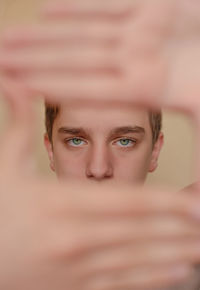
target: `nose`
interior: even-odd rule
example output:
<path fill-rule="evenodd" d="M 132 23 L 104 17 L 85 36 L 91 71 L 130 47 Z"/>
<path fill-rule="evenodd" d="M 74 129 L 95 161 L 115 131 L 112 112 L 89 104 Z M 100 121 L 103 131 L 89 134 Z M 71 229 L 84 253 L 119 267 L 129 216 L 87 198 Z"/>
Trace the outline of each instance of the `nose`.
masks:
<path fill-rule="evenodd" d="M 87 163 L 86 174 L 87 178 L 90 178 L 99 181 L 113 177 L 113 169 L 111 159 L 111 157 L 107 149 L 105 148 L 98 147 L 89 152 L 88 165 Z"/>

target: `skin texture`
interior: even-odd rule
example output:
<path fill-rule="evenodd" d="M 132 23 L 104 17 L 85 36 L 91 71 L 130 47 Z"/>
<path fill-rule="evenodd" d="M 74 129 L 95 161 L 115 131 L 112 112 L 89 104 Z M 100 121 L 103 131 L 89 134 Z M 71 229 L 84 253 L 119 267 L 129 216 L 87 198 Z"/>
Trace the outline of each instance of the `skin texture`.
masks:
<path fill-rule="evenodd" d="M 115 99 L 132 102 L 142 101 L 146 106 L 157 106 L 161 104 L 192 113 L 196 123 L 199 136 L 199 105 L 198 54 L 199 30 L 199 3 L 195 1 L 130 1 L 118 1 L 83 1 L 78 0 L 49 6 L 45 9 L 48 21 L 52 20 L 52 26 L 47 29 L 45 19 L 40 27 L 27 27 L 6 34 L 0 60 L 2 89 L 10 108 L 12 117 L 1 142 L 0 159 L 3 170 L 0 175 L 1 197 L 1 232 L 0 249 L 2 266 L 0 276 L 1 289 L 75 290 L 154 289 L 185 281 L 190 275 L 194 265 L 200 261 L 199 238 L 199 196 L 195 194 L 164 192 L 147 189 L 102 185 L 94 186 L 85 184 L 63 186 L 42 180 L 31 171 L 30 164 L 32 153 L 34 117 L 31 110 L 32 104 L 31 97 L 40 91 L 51 100 L 61 101 L 67 96 L 77 99 Z M 74 44 L 74 38 L 83 54 L 77 53 L 72 48 Z M 55 41 L 65 43 L 65 47 L 60 50 Z M 61 15 L 66 21 L 66 27 L 59 23 Z M 118 28 L 124 18 L 125 31 Z M 112 63 L 120 69 L 120 74 L 113 70 Z M 109 50 L 110 45 L 114 46 L 117 56 Z M 102 46 L 102 37 L 105 44 L 105 31 L 108 46 Z M 167 58 L 163 67 L 163 48 Z M 166 87 L 166 63 L 169 68 Z M 68 57 L 61 55 L 67 49 Z M 60 26 L 66 28 L 64 36 Z M 190 64 L 189 69 L 183 70 L 184 66 Z M 91 55 L 92 47 L 98 48 Z M 91 34 L 96 36 L 95 45 Z M 72 26 L 67 25 L 70 17 Z M 73 39 L 67 37 L 70 32 Z M 52 44 L 56 49 L 50 50 Z M 88 37 L 84 36 L 89 31 Z M 47 59 L 45 66 L 45 55 Z"/>
<path fill-rule="evenodd" d="M 2 289 L 37 289 L 42 290 L 87 289 L 91 290 L 132 289 L 155 289 L 162 286 L 174 285 L 185 282 L 193 274 L 193 264 L 199 263 L 200 257 L 199 244 L 200 240 L 199 225 L 200 219 L 197 198 L 186 194 L 144 190 L 127 186 L 102 184 L 97 186 L 90 183 L 76 184 L 68 183 L 68 186 L 43 180 L 34 174 L 30 166 L 30 162 L 32 155 L 34 115 L 32 111 L 32 102 L 25 91 L 15 83 L 4 80 L 1 86 L 10 108 L 12 117 L 1 142 L 0 159 L 4 170 L 1 175 L 0 183 L 2 207 L 1 214 L 1 222 L 3 226 L 1 232 L 0 251 L 3 263 L 0 279 L 0 285 Z"/>
<path fill-rule="evenodd" d="M 135 101 L 150 106 L 164 105 L 194 112 L 199 108 L 199 99 L 195 94 L 199 87 L 198 71 L 199 49 L 199 13 L 200 9 L 198 1 L 180 0 L 150 0 L 135 1 L 127 0 L 122 3 L 111 0 L 102 2 L 87 0 L 83 5 L 78 1 L 65 1 L 61 3 L 53 3 L 44 9 L 44 17 L 41 26 L 34 26 L 18 28 L 14 30 L 8 30 L 4 37 L 4 49 L 0 61 L 1 67 L 14 74 L 20 80 L 34 90 L 44 94 L 50 99 L 64 99 L 68 96 L 78 99 L 105 99 L 123 101 Z"/>
<path fill-rule="evenodd" d="M 120 106 L 116 104 L 111 104 L 103 103 L 102 106 L 93 104 L 89 105 L 82 102 L 78 104 L 60 105 L 60 111 L 53 124 L 52 143 L 45 134 L 45 143 L 49 156 L 51 168 L 55 171 L 59 179 L 68 181 L 73 179 L 84 180 L 113 182 L 117 181 L 134 185 L 144 183 L 147 173 L 155 170 L 157 166 L 157 162 L 163 142 L 163 136 L 162 132 L 153 147 L 152 140 L 152 132 L 150 127 L 149 116 L 146 110 L 128 105 Z"/>

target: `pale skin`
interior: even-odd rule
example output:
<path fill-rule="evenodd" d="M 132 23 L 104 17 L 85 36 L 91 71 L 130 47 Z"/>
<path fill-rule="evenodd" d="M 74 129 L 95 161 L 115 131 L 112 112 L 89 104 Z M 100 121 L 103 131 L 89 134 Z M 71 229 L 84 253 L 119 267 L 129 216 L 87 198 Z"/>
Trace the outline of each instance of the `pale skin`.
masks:
<path fill-rule="evenodd" d="M 162 286 L 174 285 L 189 278 L 192 272 L 192 265 L 198 263 L 200 259 L 199 242 L 200 242 L 199 227 L 200 218 L 197 198 L 184 194 L 148 191 L 126 186 L 113 187 L 103 184 L 96 186 L 85 183 L 79 186 L 68 183 L 68 187 L 39 179 L 30 168 L 30 163 L 33 140 L 33 115 L 31 101 L 27 99 L 28 92 L 23 91 L 15 82 L 4 81 L 1 86 L 12 111 L 12 118 L 1 143 L 0 158 L 3 170 L 1 174 L 1 198 L 3 206 L 1 212 L 1 221 L 3 225 L 1 232 L 0 250 L 3 266 L 0 275 L 0 285 L 2 289 L 37 289 L 41 290 L 68 289 L 110 290 L 115 289 L 155 289 Z"/>
<path fill-rule="evenodd" d="M 59 179 L 68 181 L 72 179 L 113 182 L 122 182 L 126 184 L 143 184 L 146 178 L 148 172 L 152 172 L 157 168 L 159 154 L 163 144 L 163 133 L 160 134 L 155 144 L 153 143 L 148 111 L 143 109 L 128 105 L 120 106 L 117 104 L 108 104 L 105 102 L 100 105 L 90 104 L 90 105 L 82 103 L 72 103 L 69 105 L 61 104 L 58 115 L 53 123 L 52 140 L 45 134 L 44 142 L 49 156 L 51 169 L 55 171 Z"/>
<path fill-rule="evenodd" d="M 42 181 L 31 173 L 29 163 L 33 135 L 31 129 L 33 121 L 27 100 L 24 96 L 36 91 L 42 92 L 52 100 L 56 96 L 61 100 L 68 95 L 75 97 L 93 97 L 118 98 L 122 95 L 135 102 L 138 95 L 132 93 L 142 90 L 143 102 L 149 106 L 149 99 L 155 107 L 160 99 L 150 98 L 161 89 L 163 82 L 153 81 L 163 77 L 162 70 L 157 70 L 157 53 L 153 59 L 149 54 L 144 63 L 137 61 L 137 72 L 149 72 L 152 77 L 149 82 L 149 75 L 138 74 L 139 78 L 133 87 L 134 72 L 129 70 L 131 61 L 120 63 L 127 73 L 116 82 L 111 78 L 89 74 L 86 80 L 80 72 L 79 63 L 82 71 L 88 70 L 88 63 L 84 64 L 84 58 L 75 56 L 77 66 L 71 71 L 79 70 L 78 74 L 72 74 L 69 83 L 60 79 L 63 69 L 52 65 L 46 69 L 44 63 L 34 61 L 37 56 L 42 60 L 47 50 L 46 44 L 55 44 L 55 37 L 59 38 L 59 23 L 55 30 L 46 30 L 48 41 L 41 41 L 41 37 L 44 33 L 43 26 L 36 29 L 37 33 L 31 33 L 32 29 L 26 28 L 29 36 L 28 46 L 23 33 L 19 31 L 9 35 L 3 44 L 9 48 L 0 61 L 2 70 L 8 78 L 2 86 L 5 94 L 11 105 L 13 118 L 1 143 L 1 165 L 4 170 L 1 175 L 1 192 L 2 204 L 1 219 L 3 223 L 1 239 L 1 255 L 3 263 L 0 279 L 2 289 L 14 289 L 12 288 L 45 290 L 64 289 L 90 289 L 94 290 L 129 289 L 156 289 L 156 287 L 171 285 L 181 280 L 187 279 L 194 264 L 200 261 L 199 242 L 199 197 L 193 195 L 158 192 L 154 191 L 128 188 L 92 187 L 79 188 L 68 185 L 67 189 L 49 182 Z M 82 6 L 73 1 L 47 10 L 50 15 L 57 16 L 62 10 L 62 16 L 71 17 L 73 36 L 83 26 L 82 19 L 86 18 L 87 32 L 89 27 L 96 27 L 90 24 L 98 14 L 98 28 L 111 27 L 111 32 L 122 40 L 125 35 L 108 23 L 115 18 L 115 22 L 120 21 L 118 15 L 124 8 L 130 8 L 130 3 L 123 2 L 123 6 L 116 11 L 114 2 L 108 2 L 111 13 L 106 13 L 107 9 L 104 2 L 91 2 L 87 5 Z M 198 86 L 196 71 L 198 55 L 190 52 L 197 51 L 190 39 L 186 24 L 184 38 L 192 50 L 185 51 L 187 57 L 196 61 L 191 64 L 191 70 L 187 70 L 187 74 L 191 72 L 196 78 L 186 78 L 185 72 L 179 68 L 184 62 L 174 63 L 173 76 L 168 88 L 173 94 L 167 95 L 163 103 L 188 110 L 196 114 L 198 110 Z M 148 1 L 140 1 L 142 4 L 138 20 L 144 20 L 143 15 L 150 16 L 148 24 L 143 31 L 149 33 L 147 28 L 152 22 L 160 27 L 160 14 L 149 8 Z M 197 25 L 189 29 L 197 40 L 198 18 L 193 14 L 198 12 L 199 3 L 190 1 L 186 15 Z M 140 43 L 140 24 L 135 31 L 140 47 L 139 51 L 146 53 L 153 44 L 150 40 Z M 165 36 L 162 29 L 155 29 L 153 34 L 156 44 Z M 169 51 L 176 56 L 178 45 L 182 46 L 182 38 L 177 34 L 177 46 Z M 174 27 L 169 12 L 165 19 L 164 27 Z M 167 1 L 166 6 L 174 8 L 179 1 Z M 23 47 L 25 66 L 18 58 Z M 144 226 L 137 227 L 137 217 L 143 218 Z M 95 34 L 99 44 L 105 31 Z M 61 34 L 61 39 L 70 50 L 71 42 L 66 41 Z M 181 9 L 177 20 L 183 19 L 184 14 Z M 36 56 L 33 47 L 39 45 Z M 96 64 L 101 63 L 94 58 L 91 63 Z M 85 41 L 83 30 L 80 41 Z M 126 48 L 130 47 L 125 40 L 123 44 Z M 69 70 L 67 58 L 65 63 L 68 72 Z M 132 27 L 132 22 L 128 21 L 126 25 Z M 15 274 L 9 277 L 13 268 Z M 160 12 L 169 11 L 164 7 Z M 69 58 L 73 59 L 73 49 Z M 88 55 L 92 51 L 88 47 Z M 53 51 L 60 55 L 61 51 Z M 107 59 L 112 56 L 108 52 Z M 13 79 L 13 71 L 17 77 Z M 105 18 L 110 19 L 105 24 Z M 131 94 L 126 94 L 131 88 Z M 186 93 L 190 92 L 190 99 Z"/>
<path fill-rule="evenodd" d="M 196 96 L 196 92 L 199 88 L 198 69 L 199 51 L 199 29 L 200 25 L 199 16 L 200 6 L 197 0 L 125 0 L 122 4 L 121 0 L 98 1 L 88 0 L 83 3 L 79 0 L 75 1 L 66 0 L 60 3 L 54 2 L 43 9 L 42 25 L 18 28 L 9 30 L 4 34 L 4 48 L 1 52 L 0 65 L 6 70 L 13 73 L 16 78 L 26 84 L 35 91 L 45 94 L 50 99 L 66 99 L 66 95 L 72 98 L 88 100 L 101 99 L 123 101 L 135 101 L 150 106 L 164 105 L 194 112 L 198 109 L 199 100 Z"/>

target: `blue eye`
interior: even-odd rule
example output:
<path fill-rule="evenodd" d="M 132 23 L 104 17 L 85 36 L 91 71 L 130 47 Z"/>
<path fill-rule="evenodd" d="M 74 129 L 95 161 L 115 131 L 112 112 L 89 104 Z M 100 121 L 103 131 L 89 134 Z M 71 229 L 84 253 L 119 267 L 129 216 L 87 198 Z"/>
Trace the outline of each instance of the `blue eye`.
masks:
<path fill-rule="evenodd" d="M 116 142 L 117 144 L 118 145 L 122 147 L 133 147 L 135 145 L 136 141 L 129 139 L 124 138 L 122 139 L 121 139 Z"/>
<path fill-rule="evenodd" d="M 73 138 L 69 140 L 67 140 L 67 143 L 71 146 L 77 147 L 85 144 L 86 142 L 79 138 Z"/>

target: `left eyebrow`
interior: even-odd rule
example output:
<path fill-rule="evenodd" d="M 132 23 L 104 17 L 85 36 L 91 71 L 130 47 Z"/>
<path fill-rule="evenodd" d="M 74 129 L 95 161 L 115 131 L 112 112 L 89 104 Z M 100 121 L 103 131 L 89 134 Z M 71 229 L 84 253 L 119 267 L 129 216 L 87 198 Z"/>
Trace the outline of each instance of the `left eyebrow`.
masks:
<path fill-rule="evenodd" d="M 113 130 L 112 130 L 111 134 L 114 135 L 118 135 L 131 133 L 144 134 L 145 134 L 145 129 L 143 127 L 137 126 L 123 126 L 125 127 L 120 127 L 116 128 Z"/>

